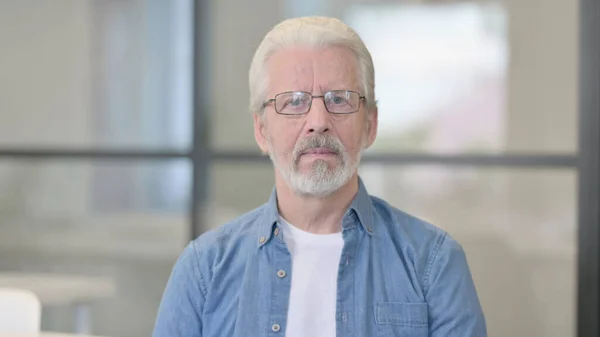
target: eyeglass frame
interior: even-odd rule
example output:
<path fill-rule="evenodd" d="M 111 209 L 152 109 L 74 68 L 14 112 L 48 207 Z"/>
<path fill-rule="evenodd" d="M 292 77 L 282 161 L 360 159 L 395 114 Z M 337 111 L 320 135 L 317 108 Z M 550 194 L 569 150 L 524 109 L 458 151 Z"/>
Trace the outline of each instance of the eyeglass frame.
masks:
<path fill-rule="evenodd" d="M 299 93 L 304 93 L 310 95 L 311 99 L 306 112 L 302 113 L 294 114 L 288 114 L 277 111 L 277 107 L 274 103 L 274 109 L 276 113 L 281 115 L 288 116 L 299 116 L 307 114 L 311 109 L 314 98 L 322 98 L 323 100 L 324 106 L 328 113 L 339 115 L 347 115 L 355 113 L 360 110 L 360 101 L 364 101 L 367 97 L 355 91 L 351 90 L 346 90 L 343 89 L 339 90 L 332 90 L 325 92 L 321 95 L 313 95 L 312 93 L 305 91 L 288 91 L 276 94 L 274 97 L 264 102 L 262 108 L 266 108 L 271 102 L 275 103 L 278 96 L 286 94 Z M 327 94 L 333 92 L 347 92 L 354 93 L 359 95 L 359 103 L 356 110 L 349 112 L 334 112 L 330 111 L 325 102 L 324 99 Z"/>

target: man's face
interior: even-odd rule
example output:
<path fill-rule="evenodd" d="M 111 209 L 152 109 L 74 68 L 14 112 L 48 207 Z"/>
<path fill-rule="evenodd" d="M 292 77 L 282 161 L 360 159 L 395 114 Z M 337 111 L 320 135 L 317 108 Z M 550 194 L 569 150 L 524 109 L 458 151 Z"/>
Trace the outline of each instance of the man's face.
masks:
<path fill-rule="evenodd" d="M 255 116 L 255 134 L 257 142 L 264 152 L 268 152 L 279 174 L 296 193 L 314 196 L 326 196 L 334 192 L 346 183 L 356 172 L 362 150 L 371 145 L 375 138 L 377 125 L 377 111 L 366 112 L 364 101 L 360 101 L 357 112 L 349 114 L 330 114 L 325 107 L 323 98 L 314 98 L 309 113 L 290 116 L 278 114 L 273 103 L 266 106 L 263 117 Z M 364 95 L 360 82 L 356 58 L 349 50 L 339 47 L 316 49 L 298 47 L 278 51 L 270 57 L 267 63 L 269 85 L 266 97 L 271 98 L 280 93 L 295 91 L 305 91 L 317 96 L 333 90 L 350 90 Z"/>

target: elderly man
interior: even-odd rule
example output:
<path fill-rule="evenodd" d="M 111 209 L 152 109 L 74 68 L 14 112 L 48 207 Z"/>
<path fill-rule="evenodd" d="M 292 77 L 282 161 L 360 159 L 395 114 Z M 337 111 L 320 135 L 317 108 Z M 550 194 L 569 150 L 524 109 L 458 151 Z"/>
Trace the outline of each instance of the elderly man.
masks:
<path fill-rule="evenodd" d="M 250 68 L 251 109 L 254 115 L 254 134 L 260 150 L 269 155 L 275 167 L 275 189 L 266 204 L 192 241 L 177 261 L 163 296 L 154 333 L 155 337 L 192 336 L 212 337 L 235 336 L 340 337 L 392 336 L 477 337 L 486 336 L 485 322 L 463 250 L 460 245 L 443 231 L 403 212 L 368 194 L 357 172 L 362 151 L 374 143 L 378 117 L 374 94 L 374 68 L 370 54 L 357 34 L 336 18 L 309 17 L 286 20 L 273 28 L 258 47 Z"/>

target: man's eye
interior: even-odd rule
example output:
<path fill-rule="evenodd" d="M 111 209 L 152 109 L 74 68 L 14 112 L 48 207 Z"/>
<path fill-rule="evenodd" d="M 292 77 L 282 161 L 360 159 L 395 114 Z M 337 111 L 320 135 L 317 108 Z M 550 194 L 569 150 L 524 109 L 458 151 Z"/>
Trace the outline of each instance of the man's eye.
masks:
<path fill-rule="evenodd" d="M 345 102 L 346 100 L 343 98 L 339 96 L 335 96 L 331 98 L 331 102 L 335 104 L 341 104 Z"/>

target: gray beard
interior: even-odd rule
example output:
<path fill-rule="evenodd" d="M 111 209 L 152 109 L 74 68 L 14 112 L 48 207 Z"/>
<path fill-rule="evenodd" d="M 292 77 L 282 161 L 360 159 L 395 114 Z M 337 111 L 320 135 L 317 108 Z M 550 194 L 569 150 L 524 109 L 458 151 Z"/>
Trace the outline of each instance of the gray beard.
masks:
<path fill-rule="evenodd" d="M 299 171 L 299 167 L 295 162 L 290 169 L 286 169 L 278 160 L 271 148 L 270 157 L 275 166 L 279 171 L 288 185 L 297 195 L 313 197 L 326 197 L 334 193 L 347 183 L 352 177 L 357 169 L 360 158 L 360 153 L 355 163 L 350 163 L 348 154 L 340 154 L 338 158 L 339 162 L 338 166 L 334 168 L 330 168 L 328 162 L 324 160 L 315 160 L 308 172 L 304 173 Z"/>

